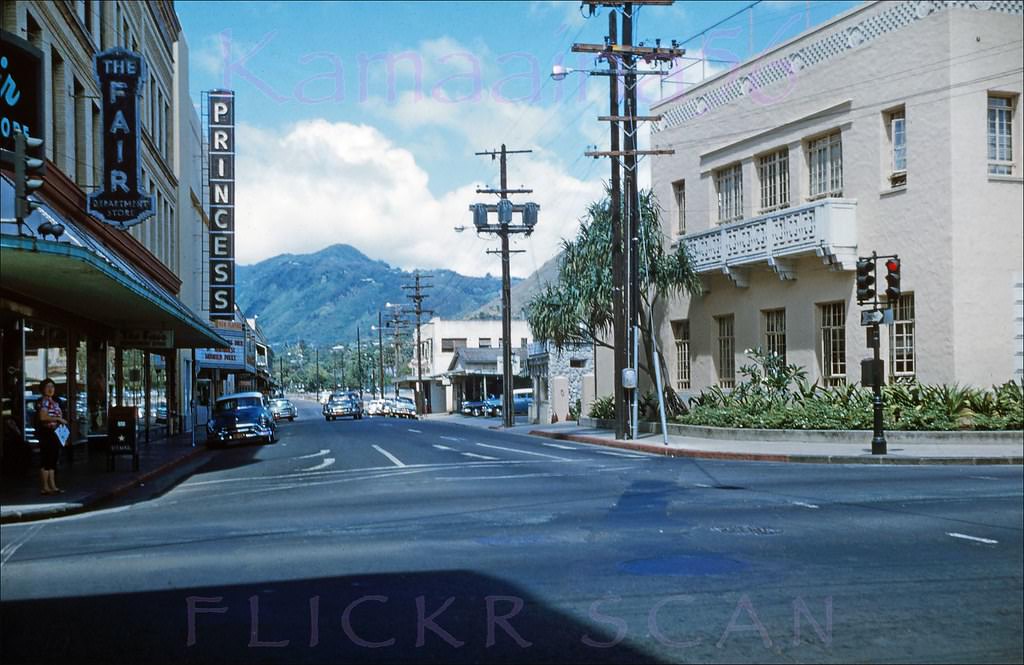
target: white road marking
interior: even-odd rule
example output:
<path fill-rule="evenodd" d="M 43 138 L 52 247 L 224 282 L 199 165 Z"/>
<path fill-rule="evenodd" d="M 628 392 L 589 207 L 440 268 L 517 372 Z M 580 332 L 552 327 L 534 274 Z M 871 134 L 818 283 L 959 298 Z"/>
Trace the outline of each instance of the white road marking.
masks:
<path fill-rule="evenodd" d="M 440 436 L 439 438 L 443 440 L 446 440 L 456 442 L 463 441 L 464 439 L 458 437 Z"/>
<path fill-rule="evenodd" d="M 699 483 L 695 483 L 696 488 L 697 487 L 704 488 L 711 488 L 712 486 L 707 484 Z"/>
<path fill-rule="evenodd" d="M 334 464 L 336 460 L 328 457 L 324 459 L 321 463 L 313 467 L 306 469 L 301 470 L 303 471 L 315 471 L 327 468 Z"/>
<path fill-rule="evenodd" d="M 407 466 L 402 462 L 396 457 L 379 446 L 373 443 L 372 447 L 386 457 L 391 461 L 397 466 L 402 467 Z"/>
<path fill-rule="evenodd" d="M 21 537 L 9 544 L 0 551 L 0 565 L 6 564 L 11 559 L 18 549 L 34 536 L 40 530 L 45 526 L 45 522 L 29 527 Z"/>
<path fill-rule="evenodd" d="M 475 458 L 487 460 L 495 460 L 500 459 L 490 456 L 467 452 L 462 453 L 463 456 Z"/>
<path fill-rule="evenodd" d="M 321 449 L 319 452 L 298 457 L 295 459 L 306 459 L 324 456 L 331 451 L 328 449 Z"/>
<path fill-rule="evenodd" d="M 504 447 L 481 443 L 477 442 L 476 445 L 484 447 L 518 453 L 536 456 L 551 459 L 562 461 L 572 461 L 566 458 L 530 451 L 526 451 L 519 449 L 508 448 Z"/>
<path fill-rule="evenodd" d="M 999 478 L 989 476 L 985 476 L 981 475 L 983 476 L 970 476 L 968 477 L 972 479 L 993 480 L 999 480 Z"/>
<path fill-rule="evenodd" d="M 446 451 L 452 451 L 456 449 L 454 449 L 450 447 L 439 444 L 433 444 L 433 448 Z"/>
<path fill-rule="evenodd" d="M 437 480 L 448 481 L 477 480 L 510 479 L 515 479 L 539 477 L 562 477 L 562 474 L 540 473 L 533 473 L 531 474 L 501 475 L 497 476 L 469 476 L 447 477 L 438 477 Z"/>
<path fill-rule="evenodd" d="M 577 447 L 568 446 L 560 444 L 553 443 L 549 443 L 543 442 L 545 443 L 540 444 L 548 447 L 560 449 L 565 450 L 577 450 Z"/>
<path fill-rule="evenodd" d="M 998 544 L 998 540 L 989 539 L 978 537 L 952 532 L 947 532 L 946 535 L 956 538 L 964 539 L 968 540 L 982 543 L 987 544 Z"/>
<path fill-rule="evenodd" d="M 817 509 L 820 507 L 814 504 L 798 501 L 792 501 L 792 505 L 804 507 L 811 509 Z"/>
<path fill-rule="evenodd" d="M 639 459 L 644 459 L 646 456 L 641 455 L 604 450 L 594 450 L 590 452 L 606 455 L 626 458 Z"/>
<path fill-rule="evenodd" d="M 419 434 L 423 432 L 421 431 L 416 429 L 408 428 L 407 431 Z"/>

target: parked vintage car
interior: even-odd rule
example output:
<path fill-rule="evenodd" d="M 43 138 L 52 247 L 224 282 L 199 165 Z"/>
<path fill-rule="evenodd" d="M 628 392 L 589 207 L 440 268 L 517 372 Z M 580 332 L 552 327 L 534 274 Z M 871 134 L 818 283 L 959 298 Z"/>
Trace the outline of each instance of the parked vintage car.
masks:
<path fill-rule="evenodd" d="M 461 410 L 464 415 L 479 416 L 483 415 L 487 413 L 487 399 L 494 399 L 494 395 L 492 395 L 483 400 L 470 400 L 464 401 Z"/>
<path fill-rule="evenodd" d="M 525 415 L 529 413 L 529 409 L 533 401 L 532 389 L 517 389 L 513 391 L 513 406 L 515 415 Z M 502 395 L 486 401 L 487 411 L 488 415 L 501 417 L 503 410 Z"/>
<path fill-rule="evenodd" d="M 367 416 L 379 416 L 386 415 L 385 408 L 385 399 L 372 399 L 367 405 L 365 412 Z"/>
<path fill-rule="evenodd" d="M 399 397 L 394 399 L 391 409 L 391 416 L 402 418 L 416 419 L 417 415 L 415 405 L 412 399 L 405 397 Z"/>
<path fill-rule="evenodd" d="M 328 422 L 340 417 L 350 417 L 354 420 L 361 419 L 363 414 L 361 404 L 357 399 L 353 399 L 349 393 L 337 393 L 331 395 L 328 401 L 323 407 L 322 413 Z"/>
<path fill-rule="evenodd" d="M 265 399 L 260 392 L 242 392 L 223 396 L 216 400 L 212 417 L 207 423 L 207 445 L 212 447 L 226 445 L 237 442 L 255 440 L 270 444 L 277 440 L 275 419 L 266 405 Z"/>
<path fill-rule="evenodd" d="M 275 398 L 270 401 L 270 410 L 276 421 L 287 418 L 290 421 L 294 421 L 297 414 L 296 408 L 290 400 L 283 398 Z"/>

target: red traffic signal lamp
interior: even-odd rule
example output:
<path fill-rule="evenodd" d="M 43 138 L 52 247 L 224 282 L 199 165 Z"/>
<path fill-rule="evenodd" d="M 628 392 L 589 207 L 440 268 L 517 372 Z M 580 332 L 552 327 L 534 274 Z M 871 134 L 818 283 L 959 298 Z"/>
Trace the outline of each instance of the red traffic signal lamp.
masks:
<path fill-rule="evenodd" d="M 862 304 L 873 299 L 876 293 L 873 287 L 875 280 L 875 261 L 874 257 L 862 258 L 857 259 L 856 266 L 856 275 L 857 292 L 856 290 L 858 304 Z"/>
<path fill-rule="evenodd" d="M 899 298 L 901 294 L 901 272 L 901 263 L 899 257 L 893 257 L 886 260 L 885 265 L 887 270 L 886 281 L 887 285 L 886 292 L 886 297 L 890 303 L 895 303 Z"/>

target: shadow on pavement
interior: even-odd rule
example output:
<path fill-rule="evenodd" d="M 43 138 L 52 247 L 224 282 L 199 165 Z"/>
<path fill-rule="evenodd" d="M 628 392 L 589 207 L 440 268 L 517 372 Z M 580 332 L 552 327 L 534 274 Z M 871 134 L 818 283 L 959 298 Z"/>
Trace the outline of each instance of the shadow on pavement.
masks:
<path fill-rule="evenodd" d="M 5 663 L 38 662 L 164 662 L 187 663 L 218 662 L 411 662 L 496 663 L 519 662 L 654 662 L 651 657 L 605 630 L 609 623 L 589 625 L 548 606 L 513 584 L 475 572 L 458 570 L 350 576 L 232 586 L 211 586 L 167 591 L 6 602 L 0 605 L 0 647 Z"/>

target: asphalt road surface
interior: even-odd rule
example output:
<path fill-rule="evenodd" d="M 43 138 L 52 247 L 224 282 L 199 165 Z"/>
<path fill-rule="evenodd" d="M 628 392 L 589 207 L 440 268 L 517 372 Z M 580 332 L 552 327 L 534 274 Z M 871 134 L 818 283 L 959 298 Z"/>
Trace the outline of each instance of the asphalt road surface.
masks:
<path fill-rule="evenodd" d="M 280 425 L 278 444 L 220 450 L 178 485 L 94 513 L 2 527 L 0 658 L 5 662 L 853 662 L 1019 662 L 1023 661 L 1022 467 L 821 465 L 720 462 L 660 457 L 444 423 L 373 418 L 325 422 L 314 403 L 299 401 L 300 419 Z"/>

